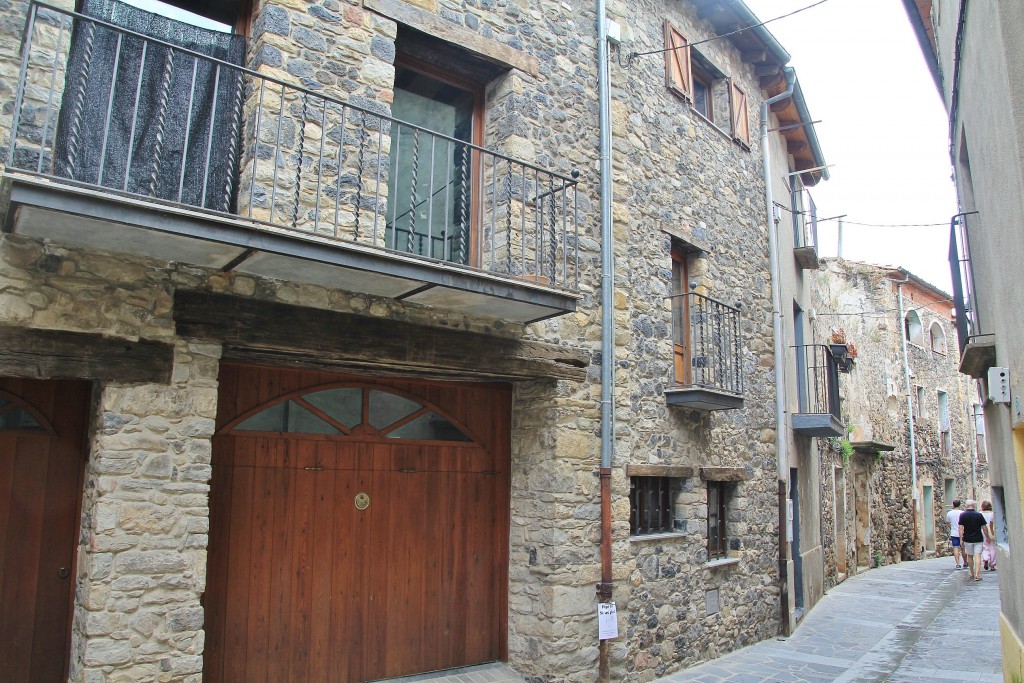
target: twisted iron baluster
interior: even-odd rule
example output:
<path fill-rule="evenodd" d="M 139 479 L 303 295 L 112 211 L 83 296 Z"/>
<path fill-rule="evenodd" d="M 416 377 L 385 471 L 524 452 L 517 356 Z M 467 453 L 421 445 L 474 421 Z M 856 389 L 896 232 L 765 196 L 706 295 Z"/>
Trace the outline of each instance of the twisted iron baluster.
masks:
<path fill-rule="evenodd" d="M 358 242 L 359 234 L 360 211 L 363 182 L 363 174 L 365 163 L 365 147 L 368 136 L 365 126 L 365 114 L 359 131 L 360 140 L 360 144 L 358 157 L 356 187 L 354 226 L 354 239 Z"/>
<path fill-rule="evenodd" d="M 556 281 L 557 257 L 556 223 L 554 193 L 555 195 L 553 174 L 548 176 L 549 184 L 549 197 L 548 206 L 550 233 L 551 282 L 553 285 Z"/>
<path fill-rule="evenodd" d="M 409 212 L 409 231 L 407 241 L 407 251 L 414 254 L 415 246 L 417 208 L 417 194 L 419 159 L 419 129 L 413 128 L 413 144 L 411 178 L 411 208 Z"/>
<path fill-rule="evenodd" d="M 507 196 L 506 223 L 506 251 L 507 273 L 512 275 L 512 191 L 512 162 L 509 158 L 507 161 L 507 174 L 506 178 Z"/>
<path fill-rule="evenodd" d="M 468 248 L 467 239 L 469 227 L 469 199 L 467 195 L 469 159 L 469 145 L 462 145 L 462 163 L 460 167 L 460 201 L 459 234 L 456 242 L 457 256 L 454 260 L 458 263 L 464 262 Z"/>
<path fill-rule="evenodd" d="M 86 87 L 91 65 L 95 33 L 95 25 L 91 22 L 86 22 L 85 50 L 82 59 L 82 76 L 78 81 L 72 106 L 72 118 L 68 140 L 68 153 L 67 164 L 68 178 L 77 179 L 77 166 L 82 134 L 82 118 L 84 110 Z"/>
<path fill-rule="evenodd" d="M 163 148 L 164 129 L 165 129 L 170 86 L 173 75 L 173 52 L 168 48 L 161 80 L 158 109 L 153 162 L 150 177 L 149 196 L 156 196 L 158 174 Z"/>
<path fill-rule="evenodd" d="M 302 167 L 304 148 L 305 127 L 308 110 L 308 93 L 304 91 L 302 99 L 302 109 L 301 116 L 302 120 L 299 132 L 299 137 L 296 168 L 295 185 L 293 204 L 293 214 L 292 227 L 295 228 L 298 222 Z"/>
<path fill-rule="evenodd" d="M 236 70 L 236 90 L 233 109 L 229 126 L 230 143 L 227 164 L 226 178 L 223 190 L 223 211 L 230 211 L 231 198 L 233 191 L 233 184 L 237 168 L 239 148 L 241 140 L 241 133 L 240 133 L 244 86 L 241 72 Z"/>

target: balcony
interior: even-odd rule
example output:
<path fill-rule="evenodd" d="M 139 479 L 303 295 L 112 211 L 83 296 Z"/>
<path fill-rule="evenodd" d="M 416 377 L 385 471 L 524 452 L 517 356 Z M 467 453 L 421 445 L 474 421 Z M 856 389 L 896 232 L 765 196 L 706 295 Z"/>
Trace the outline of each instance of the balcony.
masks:
<path fill-rule="evenodd" d="M 705 411 L 742 408 L 743 401 L 742 345 L 740 331 L 740 309 L 693 292 L 672 296 L 675 348 L 675 371 L 676 385 L 665 392 L 667 404 Z"/>
<path fill-rule="evenodd" d="M 21 65 L 2 191 L 10 197 L 3 216 L 5 231 L 73 245 L 139 255 L 214 269 L 301 282 L 524 323 L 575 311 L 579 291 L 577 172 L 562 174 L 259 73 L 233 63 L 93 18 L 33 2 L 29 6 Z"/>
<path fill-rule="evenodd" d="M 794 197 L 793 223 L 794 231 L 794 255 L 797 263 L 803 270 L 815 270 L 819 268 L 817 218 L 816 207 L 809 192 L 803 190 L 798 193 L 802 198 L 802 203 L 798 204 L 798 199 Z"/>
<path fill-rule="evenodd" d="M 834 358 L 829 346 L 815 345 L 795 346 L 799 402 L 799 412 L 792 414 L 792 428 L 797 433 L 813 437 L 831 437 L 844 435 L 845 431 L 840 412 L 838 359 Z"/>
<path fill-rule="evenodd" d="M 971 258 L 970 241 L 971 224 L 977 223 L 979 217 L 975 214 L 957 214 L 951 221 L 949 260 L 952 278 L 958 343 L 961 354 L 959 370 L 975 379 L 985 378 L 988 369 L 996 364 L 995 337 L 991 334 L 985 334 L 982 328 Z M 975 226 L 974 231 L 981 227 Z"/>

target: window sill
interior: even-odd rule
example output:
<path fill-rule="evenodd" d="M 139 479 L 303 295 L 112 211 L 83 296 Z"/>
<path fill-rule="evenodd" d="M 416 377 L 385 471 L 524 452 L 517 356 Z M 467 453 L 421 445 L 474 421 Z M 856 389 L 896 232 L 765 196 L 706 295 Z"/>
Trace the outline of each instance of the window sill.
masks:
<path fill-rule="evenodd" d="M 710 569 L 714 569 L 739 564 L 742 559 L 738 557 L 728 557 L 724 558 L 720 558 L 708 561 L 705 565 L 705 568 Z"/>
<path fill-rule="evenodd" d="M 668 540 L 685 539 L 690 535 L 684 532 L 667 532 L 665 533 L 652 534 L 632 535 L 629 538 L 630 543 L 636 543 L 651 542 Z"/>
<path fill-rule="evenodd" d="M 749 148 L 739 142 L 732 136 L 730 132 L 720 127 L 712 120 L 702 114 L 691 105 L 690 112 L 698 119 L 704 122 L 717 132 L 728 141 L 749 151 Z"/>

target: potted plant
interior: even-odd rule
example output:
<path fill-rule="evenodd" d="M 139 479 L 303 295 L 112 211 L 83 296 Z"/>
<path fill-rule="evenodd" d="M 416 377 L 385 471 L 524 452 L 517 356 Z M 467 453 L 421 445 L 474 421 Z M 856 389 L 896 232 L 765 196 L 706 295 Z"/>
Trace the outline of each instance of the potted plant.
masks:
<path fill-rule="evenodd" d="M 841 328 L 832 329 L 829 347 L 833 358 L 838 362 L 847 357 L 848 350 L 845 329 Z"/>

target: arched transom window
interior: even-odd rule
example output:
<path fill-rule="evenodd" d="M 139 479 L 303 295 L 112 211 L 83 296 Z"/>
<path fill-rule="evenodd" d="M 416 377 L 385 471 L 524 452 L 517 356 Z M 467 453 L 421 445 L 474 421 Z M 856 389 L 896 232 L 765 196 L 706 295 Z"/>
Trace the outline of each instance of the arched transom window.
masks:
<path fill-rule="evenodd" d="M 279 399 L 243 416 L 228 427 L 228 431 L 300 434 L 328 436 L 359 436 L 414 440 L 460 442 L 474 441 L 462 428 L 430 407 L 412 398 L 374 388 L 350 387 L 318 388 L 302 394 Z"/>
<path fill-rule="evenodd" d="M 49 433 L 53 432 L 52 428 L 30 407 L 20 399 L 4 392 L 0 392 L 0 431 L 15 431 Z"/>
<path fill-rule="evenodd" d="M 912 343 L 919 345 L 923 345 L 923 332 L 921 320 L 916 311 L 911 310 L 906 313 L 905 320 L 905 329 L 907 340 Z"/>

